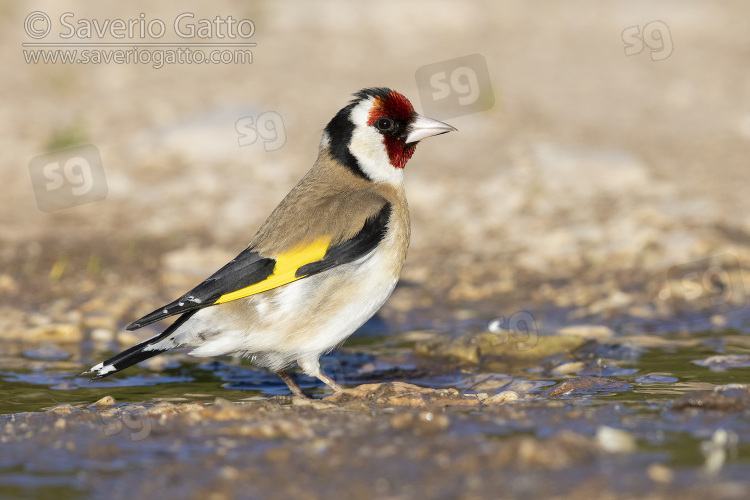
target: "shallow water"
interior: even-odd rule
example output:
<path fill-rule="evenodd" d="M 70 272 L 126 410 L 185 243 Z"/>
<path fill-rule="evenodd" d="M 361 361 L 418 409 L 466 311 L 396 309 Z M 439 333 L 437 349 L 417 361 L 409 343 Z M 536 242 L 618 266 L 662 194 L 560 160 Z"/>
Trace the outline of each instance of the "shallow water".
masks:
<path fill-rule="evenodd" d="M 109 378 L 93 382 L 80 373 L 94 361 L 106 358 L 112 352 L 95 352 L 83 359 L 55 345 L 55 355 L 35 353 L 32 349 L 24 350 L 25 355 L 0 358 L 0 414 L 39 411 L 64 403 L 75 405 L 87 405 L 107 394 L 120 402 L 169 401 L 213 401 L 216 397 L 236 401 L 288 394 L 288 389 L 276 375 L 254 367 L 246 360 L 225 357 L 207 361 L 183 354 L 162 355 L 163 368 L 157 371 L 135 366 Z M 508 374 L 495 374 L 495 378 L 512 377 L 515 383 L 522 381 L 535 387 L 529 394 L 540 394 L 543 388 L 576 375 L 589 375 L 606 377 L 630 384 L 627 390 L 560 397 L 578 399 L 584 397 L 590 403 L 617 401 L 631 403 L 668 401 L 688 391 L 707 390 L 726 384 L 743 384 L 749 381 L 747 366 L 750 362 L 750 336 L 729 332 L 661 335 L 659 346 L 644 346 L 615 339 L 588 352 L 550 356 L 556 362 L 597 358 L 597 363 L 565 375 L 549 375 L 544 363 Z M 465 389 L 470 377 L 483 374 L 478 368 L 464 367 L 442 370 L 441 363 L 417 357 L 410 350 L 413 343 L 404 341 L 398 336 L 353 336 L 342 348 L 321 358 L 322 369 L 346 387 L 378 381 L 399 380 L 433 388 L 454 387 Z M 332 391 L 317 380 L 295 371 L 294 376 L 300 386 L 312 397 L 323 397 Z M 478 392 L 470 389 L 463 392 Z"/>
<path fill-rule="evenodd" d="M 715 387 L 748 382 L 749 337 L 733 331 L 614 338 L 604 343 L 591 342 L 573 352 L 556 354 L 510 373 L 492 373 L 474 366 L 418 357 L 413 353 L 421 335 L 371 335 L 353 337 L 345 346 L 322 359 L 323 370 L 346 386 L 397 380 L 433 388 L 457 388 L 466 394 L 515 390 L 522 399 L 502 406 L 480 406 L 472 410 L 447 410 L 451 423 L 447 437 L 459 439 L 483 438 L 505 440 L 527 436 L 546 440 L 566 430 L 593 438 L 601 427 L 625 430 L 633 441 L 637 453 L 617 463 L 610 482 L 624 481 L 621 477 L 643 474 L 644 466 L 656 464 L 669 468 L 674 485 L 691 487 L 698 476 L 715 477 L 707 472 L 711 446 L 721 457 L 719 468 L 724 480 L 744 480 L 750 459 L 750 418 L 747 411 L 717 412 L 672 409 L 670 402 L 690 391 L 712 391 Z M 178 403 L 198 401 L 209 405 L 218 398 L 236 402 L 255 401 L 289 394 L 285 385 L 275 376 L 244 361 L 227 358 L 210 361 L 200 360 L 181 354 L 162 356 L 161 369 L 134 367 L 106 380 L 91 382 L 79 372 L 110 353 L 46 345 L 14 349 L 21 354 L 0 357 L 0 424 L 23 412 L 38 412 L 66 403 L 84 409 L 107 394 L 117 399 L 119 409 L 154 405 L 163 401 Z M 81 498 L 129 475 L 142 464 L 162 461 L 158 449 L 165 438 L 119 441 L 117 447 L 128 456 L 93 471 L 91 458 L 72 454 L 49 455 L 40 465 L 37 457 L 29 462 L 0 461 L 0 498 Z M 210 440 L 184 448 L 185 429 L 175 431 L 186 466 L 217 451 Z M 551 396 L 552 387 L 577 375 L 593 376 L 608 382 Z M 295 377 L 302 388 L 317 400 L 332 393 L 317 381 L 296 372 Z M 573 488 L 577 481 L 590 479 L 594 471 L 580 466 L 575 473 L 559 480 Z M 37 453 L 16 442 L 16 453 Z M 633 483 L 621 490 L 636 493 L 640 487 Z M 369 445 L 389 438 L 373 434 Z M 575 370 L 556 374 L 555 368 L 570 366 Z M 728 438 L 712 445 L 724 432 Z M 71 444 L 81 438 L 71 433 Z M 205 422 L 204 430 L 216 424 Z"/>

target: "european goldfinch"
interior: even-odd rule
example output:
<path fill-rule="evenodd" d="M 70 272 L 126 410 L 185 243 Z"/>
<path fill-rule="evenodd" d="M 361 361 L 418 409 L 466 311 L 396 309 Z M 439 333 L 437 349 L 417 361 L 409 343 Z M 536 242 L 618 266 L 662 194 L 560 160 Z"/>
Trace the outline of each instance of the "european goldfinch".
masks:
<path fill-rule="evenodd" d="M 173 315 L 181 316 L 161 333 L 91 368 L 97 380 L 173 348 L 189 347 L 193 356 L 237 355 L 249 357 L 254 364 L 278 373 L 295 396 L 305 396 L 285 370 L 296 362 L 306 374 L 316 377 L 336 391 L 343 388 L 320 370 L 319 357 L 335 348 L 380 309 L 395 287 L 406 256 L 410 235 L 410 219 L 403 184 L 403 169 L 421 139 L 455 130 L 452 126 L 417 114 L 406 97 L 388 88 L 365 88 L 325 126 L 315 165 L 274 210 L 243 252 L 187 294 L 132 323 L 126 329 L 135 330 Z"/>

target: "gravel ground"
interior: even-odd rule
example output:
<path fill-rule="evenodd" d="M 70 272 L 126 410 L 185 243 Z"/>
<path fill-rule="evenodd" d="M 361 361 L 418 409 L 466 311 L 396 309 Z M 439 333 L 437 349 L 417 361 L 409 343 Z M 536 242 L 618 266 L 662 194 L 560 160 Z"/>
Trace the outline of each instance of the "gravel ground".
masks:
<path fill-rule="evenodd" d="M 561 420 L 562 401 L 532 401 L 509 405 L 490 402 L 483 412 L 464 412 L 466 406 L 478 407 L 453 391 L 435 391 L 399 383 L 369 385 L 318 401 L 294 400 L 292 405 L 271 401 L 238 404 L 217 400 L 213 405 L 160 403 L 152 407 L 122 406 L 108 396 L 84 409 L 61 405 L 43 413 L 18 414 L 11 419 L 1 416 L 0 440 L 7 451 L 0 459 L 0 467 L 8 469 L 24 466 L 70 488 L 90 492 L 94 498 L 152 498 L 158 490 L 160 498 L 363 498 L 407 499 L 412 498 L 632 498 L 645 495 L 649 498 L 744 498 L 749 482 L 738 466 L 727 467 L 719 481 L 710 466 L 696 470 L 667 467 L 636 451 L 636 441 L 630 433 L 599 423 L 620 413 L 615 405 L 599 406 L 596 413 L 570 409 Z M 750 398 L 746 389 L 724 398 L 736 406 L 715 407 L 713 420 L 722 419 L 721 412 L 747 411 Z M 522 427 L 532 420 L 538 426 L 556 430 L 541 438 L 522 435 L 502 438 L 513 427 Z M 687 401 L 679 401 L 670 418 L 677 422 L 696 418 L 682 413 Z M 714 435 L 715 454 L 720 468 L 725 456 L 719 439 Z M 48 450 L 44 456 L 27 456 L 31 447 Z"/>
<path fill-rule="evenodd" d="M 160 69 L 134 64 L 25 64 L 21 53 L 26 7 L 19 3 L 5 5 L 2 56 L 8 69 L 1 85 L 7 100 L 2 112 L 2 168 L 6 186 L 0 209 L 3 273 L 0 290 L 14 296 L 35 273 L 49 273 L 49 261 L 32 271 L 34 259 L 69 260 L 59 278 L 79 279 L 83 270 L 75 259 L 127 251 L 133 241 L 149 245 L 154 267 L 174 266 L 176 272 L 201 275 L 243 247 L 267 214 L 312 164 L 322 127 L 357 88 L 386 84 L 408 95 L 419 110 L 430 95 L 420 95 L 413 75 L 420 67 L 479 52 L 486 60 L 495 104 L 491 109 L 450 119 L 460 132 L 423 143 L 407 170 L 407 186 L 414 222 L 413 241 L 404 276 L 442 299 L 473 301 L 513 292 L 512 299 L 554 300 L 583 307 L 598 301 L 658 303 L 668 268 L 726 252 L 747 263 L 748 199 L 739 188 L 747 179 L 746 157 L 750 149 L 746 8 L 743 4 L 623 3 L 603 5 L 580 2 L 545 7 L 518 2 L 454 5 L 439 14 L 426 3 L 328 6 L 323 17 L 313 5 L 261 3 L 252 8 L 219 1 L 208 9 L 192 4 L 197 18 L 219 16 L 251 17 L 256 25 L 254 61 L 251 65 L 170 65 Z M 50 149 L 92 143 L 100 150 L 109 192 L 104 200 L 50 213 L 39 211 L 25 163 Z M 236 121 L 274 110 L 282 119 L 287 142 L 277 150 L 267 151 L 258 143 L 239 148 Z M 674 51 L 664 61 L 656 50 L 626 57 L 622 31 L 661 20 Z M 124 11 L 105 3 L 74 13 L 72 20 L 134 17 L 143 10 L 148 19 L 174 19 L 180 12 L 137 3 Z M 141 258 L 124 270 L 121 255 L 107 255 L 100 267 L 131 283 Z M 54 34 L 63 31 L 56 20 L 67 8 L 49 5 Z M 386 24 L 380 14 L 392 9 Z"/>
<path fill-rule="evenodd" d="M 7 98 L 0 111 L 0 166 L 4 188 L 0 203 L 0 369 L 34 370 L 43 365 L 29 359 L 56 359 L 55 345 L 64 345 L 72 361 L 56 360 L 55 369 L 70 370 L 96 350 L 128 345 L 155 331 L 123 332 L 123 326 L 180 294 L 240 252 L 269 213 L 313 163 L 322 128 L 357 89 L 386 85 L 408 96 L 418 111 L 433 111 L 460 131 L 423 142 L 405 170 L 413 223 L 412 242 L 400 285 L 379 315 L 393 334 L 427 330 L 425 340 L 411 343 L 414 353 L 465 369 L 498 373 L 515 369 L 504 351 L 535 342 L 523 359 L 542 374 L 584 375 L 613 338 L 638 346 L 662 345 L 654 333 L 733 330 L 727 345 L 742 346 L 750 324 L 745 280 L 750 270 L 750 201 L 744 189 L 750 179 L 750 8 L 746 3 L 624 2 L 444 2 L 374 3 L 242 2 L 218 0 L 208 5 L 190 1 L 173 8 L 139 1 L 124 6 L 108 1 L 82 7 L 50 2 L 6 2 L 0 9 L 0 53 L 5 69 L 0 89 Z M 565 498 L 617 498 L 616 461 L 591 432 L 568 432 L 553 424 L 548 435 L 494 442 L 474 433 L 475 422 L 454 427 L 463 410 L 450 410 L 444 450 L 423 438 L 446 431 L 432 422 L 420 431 L 421 409 L 375 417 L 338 401 L 334 409 L 262 403 L 243 409 L 178 408 L 177 429 L 152 445 L 173 450 L 178 460 L 193 441 L 224 439 L 218 426 L 204 436 L 194 418 L 231 412 L 238 421 L 262 410 L 297 429 L 297 421 L 335 415 L 329 424 L 275 442 L 276 432 L 240 447 L 211 445 L 190 466 L 218 471 L 170 490 L 233 496 L 257 478 L 259 495 L 281 480 L 287 457 L 299 480 L 278 493 L 318 498 L 334 489 L 310 486 L 313 479 L 369 466 L 393 478 L 388 457 L 412 452 L 438 467 L 415 468 L 405 491 L 360 472 L 342 490 L 351 498 L 410 498 L 419 496 L 419 477 L 463 481 L 457 490 L 425 490 L 425 496 L 475 498 L 535 494 Z M 253 64 L 100 64 L 26 63 L 30 42 L 92 42 L 98 39 L 62 39 L 61 16 L 78 28 L 88 20 L 163 20 L 169 31 L 180 13 L 194 12 L 193 21 L 230 16 L 255 22 Z M 70 147 L 90 159 L 89 143 L 99 152 L 106 181 L 96 177 L 88 194 L 72 196 L 69 185 L 49 190 L 35 173 L 52 159 L 31 160 Z M 720 483 L 681 476 L 679 471 L 651 466 L 640 469 L 650 483 L 621 497 L 663 496 L 735 498 L 740 471 Z M 74 451 L 98 409 L 62 409 L 42 414 L 18 414 L 31 427 L 33 447 L 64 447 L 69 424 Z M 462 65 L 479 78 L 453 82 L 450 99 L 459 99 L 465 82 L 479 91 L 478 108 L 437 103 L 418 78 L 453 74 Z M 89 466 L 110 449 L 129 449 L 122 435 L 81 457 L 76 488 L 101 493 L 109 486 Z M 183 463 L 163 476 L 139 468 L 137 494 L 184 476 Z M 23 31 L 45 28 L 43 18 L 29 24 L 32 10 L 49 15 L 51 33 L 36 40 Z M 598 355 L 583 360 L 567 356 L 588 341 L 599 341 Z M 346 464 L 359 445 L 378 460 Z M 734 375 L 746 369 L 740 348 L 727 363 Z M 532 484 L 545 476 L 567 484 L 563 491 Z M 274 126 L 253 140 L 249 120 Z M 402 423 L 398 444 L 381 437 Z M 261 473 L 237 463 L 248 452 Z M 627 454 L 625 470 L 637 470 L 638 456 Z M 186 42 L 170 32 L 158 42 Z M 565 477 L 586 478 L 579 488 Z M 435 331 L 452 334 L 435 341 Z M 682 340 L 663 349 L 683 348 Z"/>

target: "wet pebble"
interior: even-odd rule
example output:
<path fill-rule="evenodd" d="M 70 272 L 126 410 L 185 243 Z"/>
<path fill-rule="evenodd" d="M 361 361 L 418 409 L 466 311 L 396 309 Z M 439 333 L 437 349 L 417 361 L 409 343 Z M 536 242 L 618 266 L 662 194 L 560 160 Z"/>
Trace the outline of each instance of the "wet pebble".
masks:
<path fill-rule="evenodd" d="M 633 436 L 627 431 L 606 426 L 598 426 L 596 433 L 596 440 L 600 447 L 606 451 L 612 453 L 630 453 L 636 450 L 636 442 Z"/>
<path fill-rule="evenodd" d="M 713 391 L 693 391 L 685 393 L 672 402 L 672 410 L 684 410 L 693 408 L 725 412 L 738 412 L 750 409 L 750 392 L 746 386 L 735 385 L 716 387 Z"/>
<path fill-rule="evenodd" d="M 474 395 L 464 395 L 455 389 L 439 389 L 423 388 L 415 385 L 402 382 L 390 382 L 377 384 L 365 384 L 338 392 L 323 400 L 330 403 L 342 403 L 346 404 L 360 402 L 375 404 L 379 406 L 421 407 L 430 405 L 441 406 L 455 405 L 460 406 L 479 406 L 479 399 Z"/>
<path fill-rule="evenodd" d="M 650 464 L 647 469 L 647 474 L 650 479 L 655 482 L 660 483 L 667 484 L 671 483 L 674 478 L 674 471 L 668 467 L 661 464 Z"/>
<path fill-rule="evenodd" d="M 298 407 L 307 407 L 312 408 L 318 410 L 326 410 L 338 407 L 334 404 L 330 403 L 320 400 L 300 397 L 293 397 L 292 402 L 293 406 Z"/>
<path fill-rule="evenodd" d="M 497 394 L 482 401 L 483 404 L 487 405 L 504 404 L 509 402 L 518 400 L 520 398 L 519 394 L 514 391 L 504 391 Z"/>
<path fill-rule="evenodd" d="M 603 377 L 585 376 L 581 376 L 563 382 L 548 390 L 545 396 L 552 397 L 564 395 L 581 394 L 587 394 L 604 391 L 609 392 L 619 392 L 627 390 L 631 388 L 631 384 Z"/>
<path fill-rule="evenodd" d="M 668 373 L 651 373 L 637 378 L 636 377 L 635 382 L 646 385 L 651 384 L 656 384 L 673 383 L 678 381 L 679 379 L 675 377 Z"/>
<path fill-rule="evenodd" d="M 587 365 L 587 362 L 566 362 L 559 365 L 552 369 L 551 374 L 554 376 L 564 375 L 581 372 Z"/>
<path fill-rule="evenodd" d="M 92 408 L 97 409 L 101 409 L 110 408 L 116 405 L 116 401 L 113 397 L 108 395 L 109 396 L 105 396 L 89 406 Z"/>
<path fill-rule="evenodd" d="M 715 475 L 720 471 L 726 461 L 728 453 L 736 455 L 739 438 L 734 431 L 721 428 L 715 430 L 710 440 L 701 442 L 701 451 L 705 458 L 704 468 L 709 475 Z"/>
<path fill-rule="evenodd" d="M 588 341 L 583 337 L 558 335 L 540 336 L 534 332 L 533 336 L 525 332 L 522 336 L 504 335 L 488 332 L 483 332 L 476 334 L 470 334 L 453 337 L 443 337 L 415 344 L 415 351 L 418 356 L 437 359 L 444 365 L 451 364 L 458 366 L 477 366 L 482 372 L 507 373 L 534 367 L 537 363 L 554 355 L 573 352 Z"/>
<path fill-rule="evenodd" d="M 717 355 L 711 356 L 702 360 L 696 360 L 692 362 L 699 366 L 704 366 L 716 370 L 721 370 L 729 368 L 737 368 L 750 367 L 750 355 L 743 355 L 731 354 L 729 355 Z"/>
<path fill-rule="evenodd" d="M 114 339 L 115 335 L 113 330 L 111 330 L 104 328 L 94 328 L 90 334 L 92 340 L 96 342 L 104 343 L 105 342 L 109 342 Z"/>

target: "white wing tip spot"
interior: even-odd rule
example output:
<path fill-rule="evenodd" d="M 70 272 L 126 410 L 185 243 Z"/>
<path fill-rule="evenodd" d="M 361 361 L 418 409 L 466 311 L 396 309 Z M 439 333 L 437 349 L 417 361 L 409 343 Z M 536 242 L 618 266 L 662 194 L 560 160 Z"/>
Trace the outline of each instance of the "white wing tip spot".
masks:
<path fill-rule="evenodd" d="M 89 370 L 89 372 L 96 372 L 97 375 L 101 376 L 116 371 L 116 368 L 112 365 L 106 365 L 106 367 L 103 362 L 96 365 Z"/>

